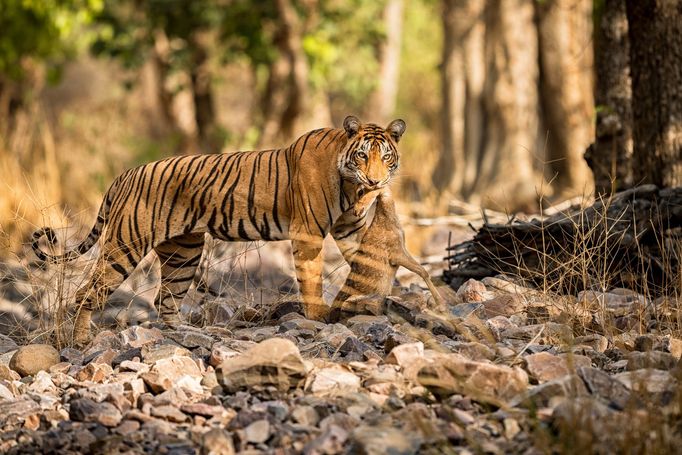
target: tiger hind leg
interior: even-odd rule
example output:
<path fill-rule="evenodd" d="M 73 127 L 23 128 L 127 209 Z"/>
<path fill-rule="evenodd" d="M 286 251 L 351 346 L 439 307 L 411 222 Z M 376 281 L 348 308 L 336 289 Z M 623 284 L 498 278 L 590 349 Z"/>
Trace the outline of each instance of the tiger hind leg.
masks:
<path fill-rule="evenodd" d="M 155 306 L 162 320 L 171 327 L 177 326 L 180 322 L 179 310 L 182 300 L 187 293 L 194 279 L 196 270 L 200 262 L 204 246 L 204 233 L 198 234 L 187 234 L 172 238 L 155 247 L 155 251 L 161 263 L 161 286 L 155 302 Z"/>

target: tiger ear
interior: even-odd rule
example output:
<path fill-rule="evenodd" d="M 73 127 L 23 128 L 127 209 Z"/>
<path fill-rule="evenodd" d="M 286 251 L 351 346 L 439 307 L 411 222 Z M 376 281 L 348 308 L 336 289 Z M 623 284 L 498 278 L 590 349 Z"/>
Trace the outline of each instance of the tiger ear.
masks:
<path fill-rule="evenodd" d="M 395 141 L 396 143 L 400 141 L 400 139 L 405 131 L 406 130 L 406 126 L 405 122 L 401 119 L 395 119 L 387 126 L 386 130 L 391 136 Z"/>
<path fill-rule="evenodd" d="M 358 133 L 360 126 L 360 122 L 358 118 L 354 116 L 350 115 L 344 119 L 343 126 L 349 138 L 353 137 L 354 135 Z"/>

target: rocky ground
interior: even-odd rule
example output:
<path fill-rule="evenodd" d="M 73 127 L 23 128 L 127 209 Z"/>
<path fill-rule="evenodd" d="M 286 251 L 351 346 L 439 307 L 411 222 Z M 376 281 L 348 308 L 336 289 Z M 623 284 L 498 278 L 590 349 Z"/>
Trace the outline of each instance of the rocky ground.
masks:
<path fill-rule="evenodd" d="M 230 246 L 213 253 L 203 292 L 191 292 L 182 308 L 189 325 L 169 329 L 157 321 L 151 303 L 159 273 L 149 263 L 112 297 L 97 321 L 99 327 L 91 344 L 82 349 L 59 346 L 53 328 L 71 294 L 88 273 L 82 262 L 69 269 L 44 268 L 27 262 L 0 267 L 0 453 L 295 453 L 318 454 L 349 453 L 383 454 L 442 453 L 672 453 L 682 445 L 682 397 L 677 386 L 681 377 L 680 302 L 672 298 L 651 299 L 623 288 L 602 292 L 585 291 L 576 296 L 552 295 L 528 288 L 508 276 L 469 281 L 457 290 L 441 283 L 438 290 L 449 306 L 445 313 L 429 309 L 430 298 L 412 275 L 400 275 L 403 286 L 395 286 L 392 297 L 351 302 L 349 310 L 341 324 L 326 324 L 305 319 L 293 299 L 292 263 L 286 243 L 244 250 L 242 246 Z M 338 261 L 331 260 L 325 270 L 329 298 L 340 283 Z M 442 244 L 426 255 L 445 250 Z"/>
<path fill-rule="evenodd" d="M 383 302 L 369 301 L 364 307 L 377 314 L 350 315 L 344 324 L 326 324 L 304 319 L 295 304 L 284 302 L 266 316 L 244 313 L 226 323 L 201 327 L 183 326 L 171 330 L 158 323 L 145 323 L 119 331 L 100 331 L 85 349 L 65 348 L 60 351 L 45 343 L 18 347 L 10 337 L 0 337 L 0 452 L 7 453 L 261 453 L 501 453 L 537 453 L 590 450 L 607 453 L 623 448 L 673 449 L 679 427 L 678 362 L 682 352 L 682 341 L 669 335 L 642 334 L 642 328 L 670 309 L 670 301 L 651 302 L 633 292 L 618 289 L 608 293 L 583 292 L 576 298 L 551 297 L 500 278 L 466 282 L 457 292 L 445 286 L 440 288 L 449 305 L 450 314 L 435 314 L 427 308 L 428 295 L 416 287 L 399 289 Z"/>

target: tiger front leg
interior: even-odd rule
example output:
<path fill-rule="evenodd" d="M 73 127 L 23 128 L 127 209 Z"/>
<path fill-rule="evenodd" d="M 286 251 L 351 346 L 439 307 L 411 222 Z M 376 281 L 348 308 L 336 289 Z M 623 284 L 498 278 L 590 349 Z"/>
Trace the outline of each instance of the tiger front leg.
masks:
<path fill-rule="evenodd" d="M 294 259 L 297 279 L 306 317 L 310 319 L 321 321 L 325 321 L 328 317 L 330 309 L 323 300 L 322 295 L 322 275 L 323 265 L 322 246 L 323 238 L 311 237 L 306 239 L 294 239 L 292 242 Z"/>

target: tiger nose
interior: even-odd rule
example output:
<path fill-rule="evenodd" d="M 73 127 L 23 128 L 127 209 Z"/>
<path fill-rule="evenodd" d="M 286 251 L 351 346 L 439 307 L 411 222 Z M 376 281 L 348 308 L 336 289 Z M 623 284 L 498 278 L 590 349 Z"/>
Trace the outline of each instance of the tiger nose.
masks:
<path fill-rule="evenodd" d="M 369 184 L 369 185 L 373 187 L 378 186 L 381 181 L 382 180 L 376 180 L 368 177 L 367 180 Z"/>

